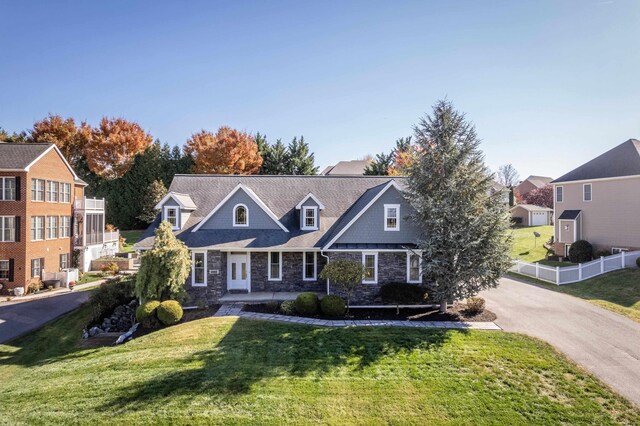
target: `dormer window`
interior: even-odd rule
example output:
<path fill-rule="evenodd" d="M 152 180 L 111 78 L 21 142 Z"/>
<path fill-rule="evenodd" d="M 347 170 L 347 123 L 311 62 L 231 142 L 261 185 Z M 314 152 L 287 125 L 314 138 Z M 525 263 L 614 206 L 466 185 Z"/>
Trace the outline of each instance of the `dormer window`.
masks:
<path fill-rule="evenodd" d="M 233 226 L 244 227 L 248 226 L 248 210 L 245 204 L 239 204 L 234 207 L 233 213 Z"/>
<path fill-rule="evenodd" d="M 399 220 L 400 214 L 400 204 L 384 204 L 384 231 L 400 231 L 400 224 Z"/>
<path fill-rule="evenodd" d="M 178 208 L 174 207 L 167 207 L 165 210 L 165 220 L 169 222 L 174 230 L 179 229 L 178 220 Z"/>
<path fill-rule="evenodd" d="M 304 206 L 306 207 L 302 207 L 303 219 L 303 223 L 302 230 L 318 230 L 318 211 L 317 207 L 310 206 L 310 207 Z"/>

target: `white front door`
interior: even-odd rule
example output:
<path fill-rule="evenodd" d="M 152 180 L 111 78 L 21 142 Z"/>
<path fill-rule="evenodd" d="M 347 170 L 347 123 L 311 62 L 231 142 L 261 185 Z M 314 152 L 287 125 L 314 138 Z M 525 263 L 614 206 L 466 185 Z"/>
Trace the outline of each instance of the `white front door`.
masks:
<path fill-rule="evenodd" d="M 249 274 L 250 274 L 249 268 L 248 253 L 231 253 L 228 255 L 227 280 L 228 290 L 250 290 L 249 282 L 250 282 Z"/>

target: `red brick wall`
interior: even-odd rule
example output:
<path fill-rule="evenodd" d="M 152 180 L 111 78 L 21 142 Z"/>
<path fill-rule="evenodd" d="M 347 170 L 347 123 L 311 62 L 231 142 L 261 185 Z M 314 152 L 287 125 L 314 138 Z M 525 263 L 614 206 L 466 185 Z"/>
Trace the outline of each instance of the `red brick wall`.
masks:
<path fill-rule="evenodd" d="M 74 196 L 79 192 L 75 188 L 73 175 L 55 150 L 51 150 L 32 166 L 28 173 L 2 173 L 1 175 L 12 176 L 21 175 L 21 201 L 12 202 L 0 201 L 0 214 L 20 216 L 20 242 L 10 243 L 0 243 L 0 259 L 14 259 L 14 281 L 5 283 L 7 288 L 22 286 L 28 286 L 32 280 L 31 273 L 31 259 L 40 258 L 45 258 L 44 271 L 53 272 L 59 270 L 60 254 L 69 253 L 69 261 L 71 261 L 73 246 L 72 238 L 68 237 L 46 240 L 46 218 L 45 222 L 45 241 L 31 241 L 31 216 L 72 216 Z M 69 203 L 56 203 L 31 201 L 31 181 L 34 178 L 57 181 L 71 184 L 71 199 Z M 60 224 L 58 223 L 58 235 Z"/>

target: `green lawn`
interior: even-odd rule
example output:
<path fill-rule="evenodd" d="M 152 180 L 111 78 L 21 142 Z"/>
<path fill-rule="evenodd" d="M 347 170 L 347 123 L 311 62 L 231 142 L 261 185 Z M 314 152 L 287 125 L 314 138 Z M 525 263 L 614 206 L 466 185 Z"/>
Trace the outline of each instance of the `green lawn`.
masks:
<path fill-rule="evenodd" d="M 140 238 L 144 230 L 129 230 L 127 231 L 120 231 L 121 236 L 122 236 L 126 239 L 125 243 L 122 247 L 122 252 L 130 252 L 134 251 L 133 246 Z"/>
<path fill-rule="evenodd" d="M 553 226 L 548 226 L 512 228 L 513 244 L 511 255 L 512 259 L 518 259 L 529 262 L 544 261 L 547 251 L 542 245 L 549 240 L 553 234 Z M 539 233 L 542 236 L 538 238 L 534 237 L 534 231 Z"/>
<path fill-rule="evenodd" d="M 81 278 L 76 282 L 77 285 L 82 284 L 84 284 L 96 281 L 104 278 L 101 274 L 89 272 L 88 272 L 81 274 Z"/>
<path fill-rule="evenodd" d="M 522 275 L 510 273 L 519 279 L 535 283 L 551 290 L 575 296 L 636 321 L 640 323 L 640 269 L 624 269 L 611 272 L 577 283 L 563 285 L 559 286 Z"/>
<path fill-rule="evenodd" d="M 201 424 L 387 424 L 570 424 L 575 425 L 640 424 L 640 411 L 544 343 L 523 335 L 498 332 L 380 328 L 320 328 L 228 318 L 206 318 L 155 332 L 121 346 L 82 350 L 78 345 L 79 332 L 89 313 L 86 307 L 0 349 L 0 419 L 7 424 L 27 423 L 46 424 Z"/>

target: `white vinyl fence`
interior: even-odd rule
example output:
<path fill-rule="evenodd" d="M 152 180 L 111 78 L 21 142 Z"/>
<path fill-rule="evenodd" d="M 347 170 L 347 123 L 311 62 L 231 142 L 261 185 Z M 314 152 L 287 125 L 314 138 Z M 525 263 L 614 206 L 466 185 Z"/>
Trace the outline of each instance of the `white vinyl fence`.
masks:
<path fill-rule="evenodd" d="M 568 284 L 582 281 L 607 272 L 630 267 L 636 267 L 636 259 L 640 257 L 640 251 L 622 252 L 618 254 L 600 258 L 592 261 L 568 267 L 551 267 L 533 263 L 517 260 L 511 270 L 520 274 L 527 275 L 545 281 L 559 285 Z"/>
<path fill-rule="evenodd" d="M 60 281 L 61 286 L 69 288 L 69 282 L 73 281 L 77 281 L 79 277 L 79 273 L 78 269 L 74 268 L 69 268 L 58 272 L 49 272 L 43 271 L 42 281 L 46 281 L 51 280 L 56 280 Z"/>

